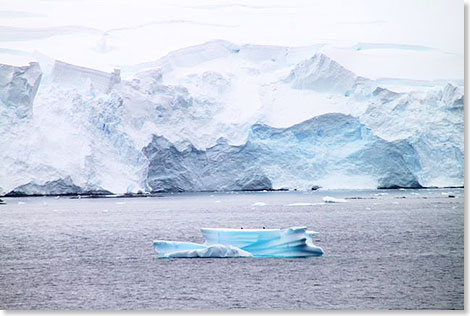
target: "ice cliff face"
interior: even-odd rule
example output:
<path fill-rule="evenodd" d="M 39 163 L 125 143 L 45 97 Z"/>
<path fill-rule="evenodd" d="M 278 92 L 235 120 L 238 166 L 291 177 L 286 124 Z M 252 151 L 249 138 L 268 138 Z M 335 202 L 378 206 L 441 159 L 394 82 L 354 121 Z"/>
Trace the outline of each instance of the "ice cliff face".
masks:
<path fill-rule="evenodd" d="M 66 177 L 65 179 L 60 179 L 52 181 L 48 181 L 43 184 L 37 184 L 33 182 L 18 187 L 14 190 L 8 193 L 8 196 L 14 196 L 47 195 L 69 195 L 82 194 L 103 195 L 112 194 L 111 192 L 97 188 L 91 188 L 85 189 L 75 185 L 70 177 Z"/>
<path fill-rule="evenodd" d="M 152 142 L 144 148 L 144 153 L 150 161 L 147 178 L 147 184 L 153 192 L 168 191 L 202 191 L 225 190 L 263 190 L 273 188 L 270 180 L 258 167 L 257 159 L 258 153 L 254 152 L 247 146 L 231 146 L 222 140 L 217 144 L 203 151 L 197 149 L 191 145 L 180 151 L 164 137 L 154 136 Z"/>
<path fill-rule="evenodd" d="M 6 122 L 0 126 L 5 128 L 4 137 L 0 139 L 0 160 L 3 166 L 0 170 L 0 186 L 5 194 L 18 187 L 17 192 L 36 192 L 29 187 L 19 187 L 25 184 L 44 186 L 41 190 L 48 192 L 48 182 L 61 180 L 70 177 L 71 181 L 83 191 L 89 191 L 89 188 L 102 188 L 114 192 L 136 191 L 141 189 L 142 177 L 146 167 L 146 162 L 140 149 L 136 148 L 126 133 L 121 131 L 124 114 L 122 98 L 115 92 L 104 93 L 89 83 L 93 80 L 86 79 L 76 83 L 53 81 L 40 87 L 34 102 L 34 117 L 26 117 L 16 122 Z M 84 76 L 85 72 L 82 67 L 75 68 L 68 66 L 68 72 L 76 72 L 77 77 Z"/>
<path fill-rule="evenodd" d="M 329 188 L 417 187 L 422 186 L 463 186 L 464 154 L 463 136 L 464 124 L 464 89 L 456 83 L 427 82 L 418 84 L 406 81 L 393 80 L 407 87 L 407 91 L 397 90 L 381 81 L 359 77 L 322 53 L 322 47 L 291 48 L 272 46 L 238 45 L 222 41 L 209 43 L 177 51 L 155 62 L 124 68 L 125 79 L 121 79 L 118 71 L 108 73 L 76 66 L 57 61 L 41 82 L 40 66 L 36 62 L 24 67 L 0 66 L 0 163 L 0 192 L 22 192 L 28 194 L 61 194 L 106 190 L 117 193 L 147 191 L 262 190 L 286 188 L 308 189 L 316 185 Z"/>
<path fill-rule="evenodd" d="M 274 188 L 291 188 L 309 189 L 316 185 L 332 187 L 337 179 L 341 179 L 341 183 L 337 183 L 335 187 L 350 188 L 379 187 L 421 187 L 410 168 L 416 168 L 417 161 L 405 158 L 402 153 L 407 152 L 399 146 L 374 136 L 369 129 L 360 123 L 358 119 L 347 115 L 334 113 L 320 116 L 286 129 L 278 129 L 263 125 L 253 125 L 247 142 L 240 146 L 232 146 L 222 139 L 214 146 L 202 151 L 190 146 L 180 151 L 164 138 L 155 136 L 150 144 L 143 149 L 150 162 L 147 179 L 149 187 L 154 191 L 200 191 L 223 190 L 266 190 Z"/>
<path fill-rule="evenodd" d="M 18 67 L 0 64 L 0 101 L 2 104 L 0 107 L 2 117 L 6 120 L 5 117 L 13 120 L 31 117 L 33 112 L 33 101 L 37 92 L 41 79 L 42 74 L 39 64 L 33 62 L 28 66 Z"/>
<path fill-rule="evenodd" d="M 383 89 L 377 88 L 370 99 L 367 109 L 361 116 L 361 120 L 379 136 L 392 141 L 405 140 L 412 146 L 416 158 L 420 163 L 420 168 L 416 168 L 414 172 L 418 178 L 420 183 L 426 186 L 456 186 L 463 185 L 464 173 L 464 116 L 463 89 L 449 84 L 442 88 L 430 91 L 424 95 L 420 93 L 396 93 Z"/>

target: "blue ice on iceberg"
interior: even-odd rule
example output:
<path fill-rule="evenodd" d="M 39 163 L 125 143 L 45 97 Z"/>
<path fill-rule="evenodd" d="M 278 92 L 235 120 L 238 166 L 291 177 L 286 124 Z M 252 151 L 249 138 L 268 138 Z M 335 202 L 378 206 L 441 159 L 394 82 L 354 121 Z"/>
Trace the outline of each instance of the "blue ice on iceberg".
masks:
<path fill-rule="evenodd" d="M 308 231 L 306 227 L 291 227 L 283 229 L 240 229 L 218 228 L 202 228 L 201 231 L 205 239 L 205 244 L 200 244 L 188 242 L 155 240 L 154 245 L 156 251 L 159 258 L 180 258 L 209 257 L 217 258 L 228 257 L 251 257 L 280 258 L 321 256 L 323 252 L 322 248 L 315 246 L 313 243 L 314 232 Z"/>

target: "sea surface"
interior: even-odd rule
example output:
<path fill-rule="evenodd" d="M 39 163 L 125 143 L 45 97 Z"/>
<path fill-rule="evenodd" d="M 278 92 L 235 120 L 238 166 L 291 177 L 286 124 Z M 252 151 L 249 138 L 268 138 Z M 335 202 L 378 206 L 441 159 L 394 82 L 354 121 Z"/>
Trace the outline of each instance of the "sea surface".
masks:
<path fill-rule="evenodd" d="M 66 197 L 3 198 L 7 205 L 0 205 L 0 309 L 273 309 L 464 309 L 464 189 L 424 189 L 417 190 L 341 191 L 171 194 L 148 198 L 71 199 Z M 258 228 L 305 226 L 320 233 L 314 242 L 325 250 L 323 257 L 283 259 L 226 258 L 186 259 L 157 259 L 151 241 L 158 239 L 203 242 L 199 229 L 203 227 Z M 346 203 L 322 204 L 324 196 L 348 199 Z"/>

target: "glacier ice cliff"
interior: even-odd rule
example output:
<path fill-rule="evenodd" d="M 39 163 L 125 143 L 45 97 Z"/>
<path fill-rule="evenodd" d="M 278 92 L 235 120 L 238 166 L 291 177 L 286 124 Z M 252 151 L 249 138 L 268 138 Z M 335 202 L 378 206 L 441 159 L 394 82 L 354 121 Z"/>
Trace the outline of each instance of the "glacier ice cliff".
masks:
<path fill-rule="evenodd" d="M 2 106 L 0 106 L 0 113 L 2 117 L 2 126 L 6 123 L 3 117 L 7 116 L 8 119 L 13 120 L 13 115 L 20 119 L 31 117 L 33 112 L 33 102 L 40 84 L 42 73 L 39 64 L 36 62 L 32 62 L 27 66 L 20 67 L 0 64 L 0 102 L 2 102 Z M 8 113 L 9 111 L 13 113 Z"/>
<path fill-rule="evenodd" d="M 147 183 L 153 192 L 178 191 L 257 190 L 272 189 L 272 183 L 257 166 L 256 160 L 259 153 L 254 152 L 248 146 L 231 146 L 222 140 L 214 146 L 204 151 L 196 149 L 192 144 L 180 152 L 172 143 L 163 137 L 154 136 L 152 142 L 143 150 L 149 161 Z"/>
<path fill-rule="evenodd" d="M 122 72 L 103 72 L 55 60 L 43 74 L 38 62 L 20 67 L 0 64 L 0 194 L 11 192 L 34 194 L 78 193 L 94 189 L 119 193 L 149 191 L 263 190 L 287 188 L 309 189 L 316 185 L 325 188 L 349 188 L 463 186 L 464 179 L 464 90 L 459 81 L 413 81 L 396 78 L 364 78 L 345 68 L 322 51 L 322 45 L 298 48 L 252 45 L 238 45 L 223 41 L 212 42 L 178 50 L 156 61 L 124 68 Z"/>
<path fill-rule="evenodd" d="M 219 258 L 226 257 L 240 257 L 273 258 L 308 257 L 320 256 L 324 253 L 322 248 L 318 247 L 313 244 L 313 232 L 307 231 L 306 227 L 292 227 L 283 229 L 238 229 L 216 228 L 202 228 L 201 231 L 205 239 L 205 244 L 200 244 L 187 242 L 156 240 L 154 242 L 155 249 L 159 258 L 180 258 L 213 257 Z"/>
<path fill-rule="evenodd" d="M 29 192 L 32 186 L 22 187 L 27 184 L 42 186 L 41 192 L 55 194 L 55 190 L 50 191 L 47 182 L 70 178 L 76 186 L 84 189 L 74 193 L 81 193 L 89 188 L 101 188 L 113 192 L 139 191 L 141 178 L 146 166 L 142 153 L 129 139 L 128 134 L 120 130 L 120 125 L 125 115 L 122 105 L 122 98 L 114 92 L 104 93 L 94 87 L 90 80 L 82 80 L 82 85 L 74 85 L 69 82 L 53 82 L 49 77 L 49 82 L 39 87 L 34 103 L 34 113 L 32 117 L 26 117 L 15 122 L 7 120 L 0 125 L 5 136 L 0 139 L 0 157 L 3 167 L 0 171 L 0 187 L 3 192 Z M 68 66 L 68 73 L 75 71 L 80 79 L 88 73 L 79 67 Z M 73 193 L 73 189 L 65 191 L 65 194 Z M 6 106 L 0 110 L 10 111 Z M 51 76 L 56 76 L 53 69 Z"/>
<path fill-rule="evenodd" d="M 216 145 L 205 150 L 199 150 L 190 145 L 181 151 L 162 136 L 155 136 L 150 144 L 143 150 L 149 161 L 147 182 L 152 191 L 202 191 L 225 190 L 268 190 L 274 188 L 296 188 L 309 189 L 315 184 L 326 187 L 331 186 L 335 179 L 341 179 L 342 185 L 349 188 L 376 187 L 388 188 L 399 187 L 421 187 L 410 168 L 417 167 L 409 164 L 418 163 L 412 159 L 405 159 L 399 147 L 376 136 L 357 119 L 352 116 L 336 113 L 319 116 L 286 129 L 273 128 L 265 125 L 254 125 L 246 143 L 240 146 L 232 146 L 222 139 Z"/>
<path fill-rule="evenodd" d="M 47 182 L 43 184 L 37 184 L 33 182 L 20 186 L 16 188 L 12 191 L 7 194 L 7 196 L 15 196 L 56 195 L 74 195 L 78 194 L 87 195 L 108 195 L 113 193 L 106 190 L 99 188 L 89 188 L 85 189 L 75 185 L 70 177 L 66 177 L 65 179 L 59 179 Z"/>

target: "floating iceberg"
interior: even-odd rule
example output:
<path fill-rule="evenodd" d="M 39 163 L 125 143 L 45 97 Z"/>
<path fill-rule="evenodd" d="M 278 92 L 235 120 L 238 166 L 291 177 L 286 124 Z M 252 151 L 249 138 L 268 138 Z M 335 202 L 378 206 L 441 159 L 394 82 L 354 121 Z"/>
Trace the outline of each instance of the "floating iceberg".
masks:
<path fill-rule="evenodd" d="M 203 257 L 207 258 L 212 257 L 220 258 L 227 257 L 253 257 L 252 254 L 239 248 L 228 245 L 224 245 L 218 244 L 214 245 L 200 244 L 188 242 L 167 241 L 159 240 L 155 240 L 154 245 L 157 253 L 160 258 L 190 258 Z"/>
<path fill-rule="evenodd" d="M 313 244 L 313 237 L 318 233 L 311 231 L 307 231 L 306 227 L 293 227 L 284 229 L 238 229 L 216 228 L 202 228 L 201 232 L 206 240 L 204 244 L 200 244 L 188 242 L 154 240 L 154 246 L 159 258 L 179 258 L 210 257 L 214 258 L 231 257 L 265 257 L 280 258 L 321 256 L 323 252 L 322 248 L 318 247 Z"/>
<path fill-rule="evenodd" d="M 323 199 L 324 203 L 344 203 L 349 202 L 346 199 L 330 197 L 329 196 L 325 196 Z"/>

